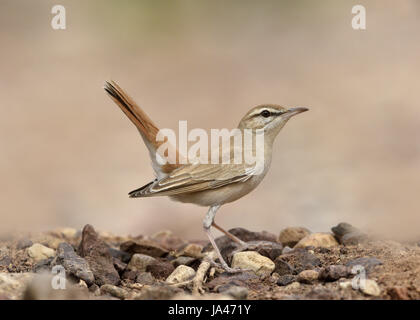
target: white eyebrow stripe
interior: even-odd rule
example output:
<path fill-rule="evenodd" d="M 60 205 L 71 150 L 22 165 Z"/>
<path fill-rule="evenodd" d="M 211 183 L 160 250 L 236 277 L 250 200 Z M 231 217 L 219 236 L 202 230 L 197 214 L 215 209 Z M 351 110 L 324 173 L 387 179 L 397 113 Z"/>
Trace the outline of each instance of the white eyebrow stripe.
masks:
<path fill-rule="evenodd" d="M 248 116 L 253 117 L 260 114 L 263 110 L 267 110 L 274 114 L 278 114 L 282 113 L 282 112 L 276 109 L 275 109 L 268 107 L 263 107 L 260 109 L 256 110 Z"/>

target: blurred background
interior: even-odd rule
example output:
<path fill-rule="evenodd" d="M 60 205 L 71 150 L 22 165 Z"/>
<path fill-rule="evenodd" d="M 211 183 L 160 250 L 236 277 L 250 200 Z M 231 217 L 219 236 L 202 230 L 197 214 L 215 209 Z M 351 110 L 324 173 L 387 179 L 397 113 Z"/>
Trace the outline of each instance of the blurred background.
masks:
<path fill-rule="evenodd" d="M 167 229 L 185 238 L 205 239 L 201 226 L 206 208 L 173 202 L 166 198 L 129 199 L 126 193 L 149 182 L 154 177 L 146 149 L 134 126 L 103 91 L 104 80 L 116 80 L 162 128 L 178 129 L 178 120 L 187 120 L 189 128 L 234 128 L 242 117 L 252 106 L 263 103 L 275 103 L 287 106 L 309 106 L 310 111 L 295 118 L 287 124 L 276 141 L 271 171 L 256 190 L 239 201 L 223 206 L 216 221 L 227 229 L 239 226 L 252 230 L 265 230 L 277 233 L 286 226 L 304 226 L 313 231 L 328 231 L 331 226 L 343 221 L 392 237 L 418 238 L 420 219 L 418 196 L 420 188 L 420 142 L 419 76 L 420 64 L 420 4 L 418 0 L 336 1 L 238 1 L 152 1 L 1 0 L 0 5 L 0 106 L 1 110 L 0 125 L 0 235 L 21 231 L 39 231 L 62 227 L 80 228 L 88 222 L 98 229 L 121 234 L 148 234 Z M 364 4 L 367 14 L 367 30 L 359 31 L 351 29 L 352 5 Z M 59 3 L 66 8 L 67 30 L 53 30 L 51 8 Z"/>

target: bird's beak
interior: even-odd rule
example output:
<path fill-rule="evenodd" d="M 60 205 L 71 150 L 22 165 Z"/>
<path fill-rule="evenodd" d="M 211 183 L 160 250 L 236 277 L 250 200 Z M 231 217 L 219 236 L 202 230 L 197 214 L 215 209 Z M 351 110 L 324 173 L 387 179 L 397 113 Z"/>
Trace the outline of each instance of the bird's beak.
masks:
<path fill-rule="evenodd" d="M 295 107 L 293 108 L 289 108 L 285 114 L 288 118 L 289 118 L 298 114 L 309 110 L 308 108 L 304 107 Z"/>

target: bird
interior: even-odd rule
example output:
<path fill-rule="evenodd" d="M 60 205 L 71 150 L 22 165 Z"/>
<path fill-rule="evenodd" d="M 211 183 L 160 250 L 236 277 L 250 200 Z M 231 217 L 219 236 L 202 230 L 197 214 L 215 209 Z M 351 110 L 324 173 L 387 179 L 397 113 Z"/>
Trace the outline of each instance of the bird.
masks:
<path fill-rule="evenodd" d="M 246 113 L 237 126 L 237 132 L 244 133 L 247 129 L 255 140 L 258 133 L 263 133 L 262 156 L 259 170 L 256 163 L 239 162 L 217 163 L 201 163 L 180 161 L 183 157 L 175 147 L 175 161 L 168 161 L 164 163 L 160 161 L 158 150 L 166 140 L 158 139 L 159 128 L 150 118 L 118 84 L 112 80 L 105 82 L 104 89 L 121 110 L 125 113 L 138 130 L 149 152 L 156 178 L 144 186 L 128 193 L 130 198 L 142 198 L 160 196 L 167 196 L 172 200 L 186 203 L 190 203 L 209 208 L 203 221 L 203 228 L 213 248 L 220 263 L 212 262 L 229 273 L 241 272 L 240 269 L 230 267 L 223 258 L 211 230 L 212 226 L 223 233 L 244 249 L 248 247 L 246 243 L 214 222 L 216 213 L 222 205 L 238 200 L 249 193 L 257 187 L 268 172 L 271 162 L 273 145 L 275 138 L 284 126 L 293 116 L 309 110 L 305 107 L 292 107 L 288 108 L 274 104 L 262 104 L 254 107 Z M 234 150 L 231 143 L 226 151 L 219 147 L 220 157 L 227 153 L 232 154 Z M 243 152 L 249 151 L 258 153 L 257 146 L 253 143 L 250 151 L 242 143 Z"/>

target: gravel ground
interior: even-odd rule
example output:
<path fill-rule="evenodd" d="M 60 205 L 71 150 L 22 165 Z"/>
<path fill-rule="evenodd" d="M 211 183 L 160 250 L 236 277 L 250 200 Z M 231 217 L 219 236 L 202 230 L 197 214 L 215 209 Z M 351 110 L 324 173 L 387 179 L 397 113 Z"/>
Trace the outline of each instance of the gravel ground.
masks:
<path fill-rule="evenodd" d="M 252 299 L 420 299 L 420 242 L 402 243 L 390 240 L 374 239 L 347 223 L 342 223 L 325 233 L 312 233 L 305 228 L 291 227 L 280 231 L 278 235 L 236 228 L 229 231 L 248 243 L 247 248 L 241 248 L 224 235 L 216 240 L 223 255 L 232 267 L 246 270 L 230 275 L 209 262 L 216 256 L 206 241 L 187 241 L 166 230 L 151 236 L 124 237 L 96 231 L 92 226 L 86 225 L 82 231 L 68 228 L 39 234 L 13 236 L 0 240 L 0 299 Z"/>

